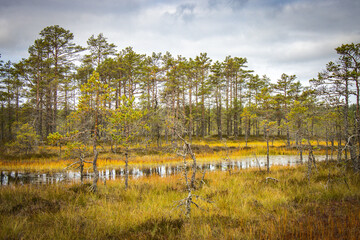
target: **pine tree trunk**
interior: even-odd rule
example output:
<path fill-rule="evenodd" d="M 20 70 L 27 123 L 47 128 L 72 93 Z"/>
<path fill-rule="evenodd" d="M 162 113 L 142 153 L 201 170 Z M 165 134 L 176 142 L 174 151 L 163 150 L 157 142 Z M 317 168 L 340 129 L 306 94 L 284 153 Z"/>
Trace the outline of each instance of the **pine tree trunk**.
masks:
<path fill-rule="evenodd" d="M 5 113 L 4 108 L 4 104 L 2 104 L 1 107 L 1 125 L 0 123 L 1 131 L 1 142 L 2 144 L 5 140 L 5 122 L 4 117 Z"/>
<path fill-rule="evenodd" d="M 128 188 L 129 171 L 128 168 L 128 148 L 126 148 L 125 157 L 125 190 L 129 189 Z"/>
<path fill-rule="evenodd" d="M 222 113 L 221 99 L 220 90 L 221 89 L 217 88 L 216 98 L 217 116 L 216 118 L 217 122 L 217 130 L 218 136 L 221 141 L 222 137 Z"/>
<path fill-rule="evenodd" d="M 342 143 L 341 130 L 341 126 L 338 125 L 337 127 L 338 129 L 337 135 L 338 139 L 338 150 L 337 161 L 340 162 L 341 162 L 342 148 Z"/>
<path fill-rule="evenodd" d="M 59 78 L 58 73 L 58 58 L 56 53 L 55 58 L 55 79 L 54 90 L 53 97 L 54 95 L 53 104 L 54 108 L 53 109 L 53 115 L 51 127 L 51 132 L 56 132 L 57 126 L 57 107 L 58 101 L 57 97 L 58 85 Z"/>
<path fill-rule="evenodd" d="M 192 142 L 192 130 L 193 126 L 192 105 L 192 80 L 190 77 L 189 82 L 189 120 L 188 135 L 190 143 Z"/>
<path fill-rule="evenodd" d="M 248 143 L 248 137 L 249 131 L 247 127 L 245 129 L 245 147 L 247 147 Z"/>
<path fill-rule="evenodd" d="M 37 77 L 36 90 L 36 122 L 36 130 L 37 134 L 41 136 L 42 139 L 41 127 L 41 123 L 40 125 L 41 120 L 40 111 L 40 76 Z M 39 73 L 38 74 L 39 76 Z"/>
<path fill-rule="evenodd" d="M 267 151 L 267 173 L 271 172 L 270 171 L 270 167 L 269 154 L 269 130 L 267 129 L 268 127 L 267 125 L 265 129 L 264 130 L 265 135 L 266 133 L 266 137 Z"/>

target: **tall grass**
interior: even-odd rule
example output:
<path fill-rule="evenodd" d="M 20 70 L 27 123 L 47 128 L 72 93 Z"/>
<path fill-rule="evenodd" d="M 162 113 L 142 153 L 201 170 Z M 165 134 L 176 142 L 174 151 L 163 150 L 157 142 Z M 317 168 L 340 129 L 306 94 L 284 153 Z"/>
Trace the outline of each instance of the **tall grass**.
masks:
<path fill-rule="evenodd" d="M 207 175 L 203 187 L 193 193 L 214 203 L 209 203 L 200 199 L 193 199 L 202 209 L 193 206 L 190 219 L 185 218 L 181 211 L 174 208 L 176 202 L 187 195 L 181 174 L 163 178 L 156 176 L 132 180 L 129 189 L 125 192 L 122 180 L 108 181 L 106 185 L 100 185 L 98 194 L 89 193 L 86 186 L 74 185 L 26 186 L 0 188 L 0 239 L 7 239 L 210 239 L 358 239 L 360 232 L 360 179 L 358 175 L 343 172 L 337 167 L 320 164 L 318 172 L 314 173 L 309 183 L 305 176 L 306 170 L 304 166 L 295 167 L 273 167 L 270 174 L 251 169 L 234 172 L 231 176 L 226 172 L 212 172 Z M 276 178 L 280 182 L 266 181 L 266 177 Z M 343 181 L 346 175 L 347 184 Z"/>

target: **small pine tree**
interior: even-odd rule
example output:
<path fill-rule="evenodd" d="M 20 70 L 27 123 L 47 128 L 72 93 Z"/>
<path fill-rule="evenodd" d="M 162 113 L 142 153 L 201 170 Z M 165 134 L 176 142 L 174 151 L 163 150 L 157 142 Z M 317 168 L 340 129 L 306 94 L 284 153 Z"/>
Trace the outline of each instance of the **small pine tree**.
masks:
<path fill-rule="evenodd" d="M 111 112 L 110 123 L 109 127 L 112 128 L 111 135 L 116 144 L 121 146 L 125 148 L 125 189 L 129 188 L 128 187 L 128 169 L 129 148 L 131 144 L 140 139 L 141 134 L 144 130 L 148 132 L 149 128 L 145 121 L 145 117 L 147 113 L 147 109 L 143 110 L 136 107 L 135 98 L 129 98 L 123 95 L 120 100 L 121 100 L 121 104 L 118 108 Z M 116 146 L 115 151 L 116 153 Z"/>
<path fill-rule="evenodd" d="M 61 158 L 61 148 L 64 140 L 64 136 L 63 136 L 58 132 L 53 132 L 55 133 L 50 133 L 47 137 L 47 139 L 49 143 L 49 144 L 59 146 L 59 158 Z"/>
<path fill-rule="evenodd" d="M 37 146 L 38 146 L 38 137 L 34 129 L 31 125 L 27 123 L 25 124 L 15 123 L 15 139 L 11 143 L 7 144 L 8 149 L 10 149 L 16 153 L 27 154 L 35 151 Z"/>

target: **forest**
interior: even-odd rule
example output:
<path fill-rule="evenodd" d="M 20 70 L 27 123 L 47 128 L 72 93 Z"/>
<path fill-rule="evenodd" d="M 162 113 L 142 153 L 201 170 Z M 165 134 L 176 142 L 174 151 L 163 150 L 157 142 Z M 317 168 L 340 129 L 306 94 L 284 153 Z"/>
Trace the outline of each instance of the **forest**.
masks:
<path fill-rule="evenodd" d="M 4 217 L 0 222 L 0 238 L 50 239 L 86 238 L 95 237 L 101 239 L 175 239 L 179 238 L 236 239 L 336 239 L 356 239 L 359 233 L 360 221 L 360 43 L 343 44 L 335 49 L 338 57 L 319 70 L 318 75 L 305 84 L 289 73 L 284 73 L 276 80 L 260 75 L 248 68 L 246 56 L 228 56 L 222 61 L 214 61 L 204 52 L 193 57 L 173 56 L 170 52 L 146 54 L 136 53 L 131 46 L 120 50 L 102 34 L 89 36 L 86 47 L 75 44 L 73 33 L 55 24 L 44 28 L 28 50 L 29 55 L 17 63 L 1 59 L 0 66 L 0 151 L 1 182 L 5 171 L 19 170 L 36 172 L 74 169 L 80 172 L 81 181 L 65 185 L 57 184 L 33 188 L 27 185 L 12 187 L 0 186 L 0 212 Z M 129 165 L 156 164 L 160 162 L 181 162 L 182 173 L 168 177 L 129 178 Z M 121 179 L 102 183 L 98 175 L 106 166 L 125 166 L 124 175 Z M 278 155 L 295 155 L 301 164 L 294 166 L 272 166 L 270 158 Z M 226 161 L 226 171 L 206 172 L 200 165 L 209 158 Z M 256 167 L 242 170 L 237 169 L 230 163 L 238 156 L 250 156 L 257 161 Z M 266 160 L 263 165 L 257 160 L 257 155 L 264 155 Z M 90 184 L 85 178 L 87 170 L 93 174 Z M 48 225 L 49 218 L 54 220 L 55 227 Z M 45 232 L 30 229 L 38 229 L 45 224 Z M 183 209 L 184 215 L 176 213 Z M 321 162 L 318 156 L 325 156 Z"/>

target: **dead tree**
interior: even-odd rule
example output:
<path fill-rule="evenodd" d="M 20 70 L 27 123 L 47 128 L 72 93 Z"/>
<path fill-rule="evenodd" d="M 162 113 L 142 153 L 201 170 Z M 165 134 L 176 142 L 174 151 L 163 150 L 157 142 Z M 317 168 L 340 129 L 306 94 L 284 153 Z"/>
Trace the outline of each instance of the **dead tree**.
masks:
<path fill-rule="evenodd" d="M 79 170 L 80 172 L 80 180 L 81 184 L 83 184 L 84 174 L 84 170 L 85 164 L 91 164 L 94 162 L 90 161 L 86 161 L 85 159 L 89 156 L 88 151 L 85 145 L 79 142 L 75 141 L 73 142 L 69 142 L 68 141 L 66 154 L 68 157 L 77 159 L 79 160 L 72 163 L 65 168 L 65 170 L 71 169 Z"/>
<path fill-rule="evenodd" d="M 80 172 L 80 181 L 82 185 L 83 183 L 84 171 L 84 167 L 85 163 L 93 163 L 89 161 L 85 161 L 85 155 L 84 153 L 80 153 L 79 157 L 79 161 L 73 163 L 69 165 L 65 168 L 65 170 L 69 169 L 75 166 L 78 166 L 74 169 L 78 169 Z"/>
<path fill-rule="evenodd" d="M 254 156 L 255 158 L 260 172 L 262 172 L 261 166 L 259 161 L 256 155 L 256 153 L 254 153 Z"/>
<path fill-rule="evenodd" d="M 177 202 L 176 203 L 176 208 L 179 208 L 184 207 L 185 209 L 184 213 L 186 217 L 190 217 L 191 213 L 191 205 L 195 205 L 198 208 L 202 209 L 197 203 L 192 200 L 195 198 L 200 199 L 207 202 L 211 203 L 211 201 L 204 199 L 197 195 L 193 195 L 192 191 L 195 190 L 196 172 L 197 167 L 196 162 L 196 158 L 191 148 L 191 144 L 189 143 L 176 132 L 177 136 L 182 140 L 184 144 L 183 143 L 182 151 L 177 151 L 177 155 L 181 156 L 183 159 L 183 174 L 185 182 L 186 188 L 187 193 L 188 193 L 187 197 Z M 193 170 L 192 175 L 190 180 L 189 178 L 187 161 L 186 159 L 189 154 L 193 161 L 193 165 L 192 168 Z M 202 179 L 201 181 L 203 182 L 205 175 L 205 169 L 203 173 Z"/>
<path fill-rule="evenodd" d="M 230 177 L 231 175 L 231 160 L 229 154 L 229 149 L 227 145 L 226 139 L 223 140 L 224 147 L 225 145 L 226 155 L 224 159 L 227 163 L 227 166 Z"/>
<path fill-rule="evenodd" d="M 348 138 L 346 143 L 344 147 L 341 149 L 341 153 L 347 149 L 349 149 L 350 155 L 350 156 L 352 163 L 353 170 L 354 172 L 358 172 L 360 169 L 360 165 L 359 163 L 360 155 L 357 154 L 354 142 L 355 137 L 359 136 L 356 133 Z"/>
<path fill-rule="evenodd" d="M 93 165 L 93 172 L 94 176 L 93 183 L 90 188 L 90 191 L 93 192 L 97 192 L 97 184 L 99 177 L 99 173 L 97 167 L 98 151 L 95 150 L 94 152 L 95 156 L 94 154 Z"/>
<path fill-rule="evenodd" d="M 309 140 L 308 139 L 309 148 L 308 163 L 308 167 L 307 176 L 309 184 L 310 184 L 310 179 L 312 170 L 312 166 L 313 164 L 315 169 L 317 172 L 317 168 L 315 158 L 313 152 L 312 146 Z"/>
<path fill-rule="evenodd" d="M 181 139 L 183 142 L 183 152 L 181 153 L 178 152 L 178 155 L 182 156 L 184 159 L 184 168 L 186 164 L 186 156 L 189 155 L 193 161 L 192 168 L 192 174 L 191 179 L 189 184 L 190 188 L 195 189 L 196 189 L 195 182 L 196 182 L 197 164 L 196 158 L 195 155 L 192 150 L 191 146 L 192 145 L 188 142 L 176 132 L 177 135 L 179 139 Z M 187 167 L 186 170 L 186 175 L 187 173 Z M 188 182 L 188 179 L 185 180 Z"/>

